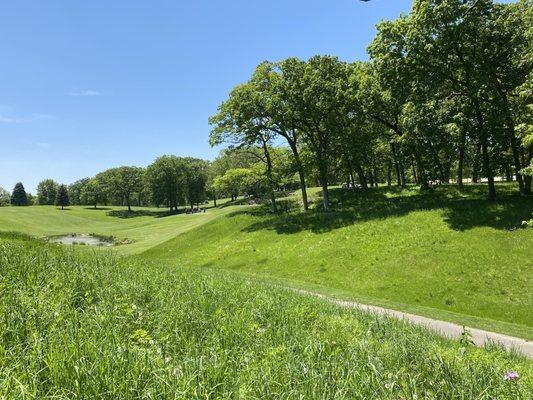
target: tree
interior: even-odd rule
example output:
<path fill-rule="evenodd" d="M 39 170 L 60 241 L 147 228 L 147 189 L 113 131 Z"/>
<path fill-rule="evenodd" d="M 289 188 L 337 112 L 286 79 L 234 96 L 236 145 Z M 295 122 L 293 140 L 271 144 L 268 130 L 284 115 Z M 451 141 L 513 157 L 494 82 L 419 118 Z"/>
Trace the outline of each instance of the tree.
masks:
<path fill-rule="evenodd" d="M 14 187 L 11 197 L 11 204 L 15 206 L 26 206 L 28 203 L 28 199 L 23 185 L 20 181 Z"/>
<path fill-rule="evenodd" d="M 219 108 L 219 112 L 208 121 L 214 126 L 209 139 L 212 147 L 226 142 L 241 147 L 251 148 L 258 147 L 263 153 L 263 158 L 271 202 L 273 212 L 277 211 L 275 191 L 272 168 L 272 161 L 269 149 L 269 144 L 273 136 L 268 123 L 268 118 L 265 113 L 265 108 L 256 82 L 252 81 L 232 89 L 229 98 Z"/>
<path fill-rule="evenodd" d="M 183 198 L 184 174 L 185 167 L 183 160 L 178 157 L 170 155 L 166 155 L 158 158 L 150 165 L 147 168 L 146 175 L 146 179 L 152 195 L 152 199 L 157 205 L 164 204 L 170 209 L 170 212 L 178 212 L 178 206 Z"/>
<path fill-rule="evenodd" d="M 95 177 L 90 179 L 84 184 L 80 194 L 80 204 L 87 204 L 93 205 L 94 209 L 96 209 L 99 202 L 102 202 L 105 198 L 105 189 L 103 184 L 99 179 Z"/>
<path fill-rule="evenodd" d="M 84 178 L 79 180 L 68 186 L 69 197 L 71 204 L 76 205 L 81 205 L 88 204 L 83 197 L 83 193 L 86 186 L 90 180 L 90 178 Z"/>
<path fill-rule="evenodd" d="M 297 115 L 292 108 L 288 106 L 294 87 L 291 85 L 290 72 L 299 68 L 296 68 L 303 62 L 295 58 L 290 58 L 277 63 L 264 62 L 257 67 L 251 79 L 257 93 L 256 99 L 256 103 L 259 103 L 257 108 L 260 112 L 258 118 L 262 119 L 266 128 L 272 133 L 285 139 L 292 153 L 299 176 L 303 207 L 306 212 L 309 207 L 307 193 L 306 180 L 304 166 L 300 157 L 301 137 L 298 124 Z"/>
<path fill-rule="evenodd" d="M 0 187 L 0 207 L 9 205 L 10 203 L 10 196 L 9 192 L 4 189 L 5 188 Z"/>
<path fill-rule="evenodd" d="M 132 194 L 137 193 L 143 190 L 144 176 L 144 169 L 139 167 L 124 166 L 115 168 L 109 169 L 97 175 L 97 177 L 102 183 L 105 188 L 106 193 L 116 197 L 121 203 L 126 205 L 130 213 L 131 211 L 131 200 Z"/>
<path fill-rule="evenodd" d="M 509 99 L 511 94 L 525 79 L 531 65 L 525 68 L 515 62 L 526 47 L 523 34 L 526 30 L 527 23 L 520 23 L 518 13 L 512 14 L 516 18 L 510 29 L 506 28 L 505 23 L 510 17 L 505 10 L 511 10 L 509 5 L 496 5 L 490 0 L 450 0 L 445 2 L 433 0 L 415 0 L 411 14 L 394 21 L 383 22 L 378 27 L 378 34 L 370 47 L 370 54 L 383 87 L 391 91 L 392 99 L 404 98 L 414 106 L 410 109 L 430 110 L 434 113 L 456 100 L 461 104 L 456 115 L 449 114 L 444 117 L 458 125 L 460 154 L 464 156 L 464 145 L 469 141 L 479 150 L 483 173 L 487 177 L 489 199 L 495 199 L 494 175 L 502 161 L 503 154 L 510 148 L 518 171 L 520 157 Z M 421 112 L 411 113 L 409 143 L 413 143 L 411 152 L 425 170 L 431 172 L 431 165 L 427 165 L 428 161 L 438 162 L 433 146 L 433 121 L 419 117 Z M 406 111 L 401 108 L 400 115 Z"/>
<path fill-rule="evenodd" d="M 240 168 L 230 169 L 222 176 L 215 178 L 213 185 L 214 185 L 218 193 L 231 195 L 232 201 L 237 199 L 238 195 L 250 194 L 254 185 L 258 182 L 258 178 L 252 169 Z"/>
<path fill-rule="evenodd" d="M 206 187 L 208 168 L 209 163 L 204 160 L 188 157 L 184 159 L 185 185 L 185 195 L 189 204 L 191 205 L 191 211 L 194 207 L 194 203 L 198 204 L 204 201 L 206 197 Z"/>
<path fill-rule="evenodd" d="M 37 190 L 37 201 L 39 205 L 54 205 L 59 185 L 52 179 L 46 179 L 38 183 Z"/>
<path fill-rule="evenodd" d="M 58 188 L 55 201 L 55 205 L 57 206 L 61 206 L 62 211 L 63 210 L 65 206 L 69 206 L 70 204 L 69 196 L 67 186 L 63 184 L 60 184 Z"/>
<path fill-rule="evenodd" d="M 291 110 L 291 119 L 302 139 L 312 152 L 316 163 L 322 188 L 324 210 L 329 210 L 329 192 L 328 188 L 329 162 L 331 157 L 332 143 L 336 140 L 336 136 L 343 125 L 345 118 L 345 107 L 347 99 L 347 94 L 350 90 L 349 81 L 349 70 L 346 63 L 340 62 L 337 58 L 328 56 L 316 56 L 305 62 L 294 59 L 286 60 L 278 64 L 284 80 L 285 101 L 286 109 Z"/>

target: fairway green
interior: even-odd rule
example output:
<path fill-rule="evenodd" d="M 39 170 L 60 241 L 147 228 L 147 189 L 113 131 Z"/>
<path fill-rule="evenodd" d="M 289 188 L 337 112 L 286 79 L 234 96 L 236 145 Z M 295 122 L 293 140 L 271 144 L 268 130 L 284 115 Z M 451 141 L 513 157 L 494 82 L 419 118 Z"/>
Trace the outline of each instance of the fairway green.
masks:
<path fill-rule="evenodd" d="M 476 348 L 463 341 L 448 341 L 424 329 L 404 322 L 337 307 L 324 301 L 221 272 L 194 270 L 165 266 L 130 257 L 115 257 L 111 252 L 83 251 L 76 247 L 62 247 L 13 236 L 0 240 L 0 321 L 0 398 L 11 399 L 216 399 L 432 399 L 529 400 L 533 381 L 532 362 L 496 347 Z M 519 380 L 506 382 L 503 378 L 508 371 L 518 371 Z"/>
<path fill-rule="evenodd" d="M 0 207 L 0 231 L 12 231 L 24 233 L 36 237 L 44 237 L 75 233 L 80 234 L 94 234 L 106 236 L 114 236 L 118 241 L 128 239 L 134 242 L 127 245 L 117 246 L 112 248 L 122 254 L 133 254 L 141 252 L 179 235 L 184 232 L 195 228 L 231 211 L 231 207 L 214 208 L 208 209 L 205 213 L 169 215 L 166 210 L 154 208 L 138 208 L 131 214 L 127 213 L 123 207 L 107 207 L 94 209 L 89 207 L 74 206 L 64 210 L 60 210 L 52 206 L 33 206 L 31 207 Z"/>
<path fill-rule="evenodd" d="M 486 202 L 482 186 L 472 186 L 459 193 L 453 187 L 444 187 L 422 195 L 416 188 L 399 192 L 382 188 L 365 193 L 338 189 L 332 192 L 336 211 L 328 213 L 312 212 L 308 213 L 294 212 L 275 217 L 260 206 L 241 209 L 153 248 L 142 254 L 148 258 L 193 267 L 223 268 L 277 281 L 294 286 L 459 323 L 527 338 L 533 338 L 533 230 L 520 228 L 521 222 L 533 212 L 533 199 L 510 194 L 514 187 L 499 185 L 500 197 L 497 203 Z"/>

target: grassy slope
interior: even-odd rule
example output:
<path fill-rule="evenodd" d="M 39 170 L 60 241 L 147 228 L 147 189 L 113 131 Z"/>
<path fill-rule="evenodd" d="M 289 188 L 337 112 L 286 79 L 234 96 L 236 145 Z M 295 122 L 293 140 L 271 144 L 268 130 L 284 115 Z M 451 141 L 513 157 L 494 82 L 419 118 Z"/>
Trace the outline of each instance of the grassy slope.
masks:
<path fill-rule="evenodd" d="M 132 258 L 114 258 L 111 253 L 79 251 L 35 242 L 0 239 L 0 321 L 0 398 L 13 399 L 130 399 L 134 398 L 157 399 L 401 399 L 530 399 L 533 382 L 533 363 L 499 349 L 462 348 L 460 343 L 445 340 L 420 328 L 353 310 L 343 310 L 323 301 L 222 273 L 193 271 L 141 262 Z M 507 370 L 519 371 L 519 382 L 505 382 L 502 377 Z"/>
<path fill-rule="evenodd" d="M 123 207 L 113 207 L 98 209 L 82 207 L 72 207 L 62 211 L 52 206 L 35 206 L 31 207 L 0 207 L 0 231 L 13 231 L 25 233 L 33 236 L 40 237 L 74 233 L 87 233 L 114 236 L 120 239 L 130 239 L 135 243 L 125 246 L 119 246 L 114 249 L 123 254 L 132 254 L 141 252 L 172 238 L 184 232 L 195 228 L 231 211 L 231 208 L 208 209 L 206 213 L 191 215 L 181 214 L 168 216 L 164 210 L 152 208 L 136 208 L 133 216 L 127 217 Z"/>
<path fill-rule="evenodd" d="M 443 319 L 527 338 L 533 338 L 533 292 L 533 229 L 515 229 L 533 212 L 533 199 L 514 196 L 508 192 L 514 188 L 500 185 L 500 201 L 492 205 L 484 199 L 485 187 L 471 187 L 462 196 L 450 188 L 440 188 L 435 194 L 421 195 L 415 190 L 405 191 L 401 194 L 380 189 L 365 195 L 338 190 L 333 193 L 337 211 L 329 214 L 313 213 L 291 213 L 280 218 L 271 216 L 261 208 L 244 207 L 226 216 L 148 250 L 144 256 L 178 265 L 223 268 L 263 277 L 274 278 L 289 284 Z"/>

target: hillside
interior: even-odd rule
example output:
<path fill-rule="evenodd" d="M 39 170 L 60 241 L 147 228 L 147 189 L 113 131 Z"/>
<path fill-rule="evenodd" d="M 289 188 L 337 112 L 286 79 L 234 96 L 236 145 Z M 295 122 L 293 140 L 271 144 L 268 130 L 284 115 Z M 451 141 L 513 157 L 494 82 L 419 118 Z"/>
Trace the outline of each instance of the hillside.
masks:
<path fill-rule="evenodd" d="M 384 188 L 374 189 L 365 194 L 338 189 L 332 193 L 336 211 L 328 213 L 289 211 L 280 216 L 272 216 L 266 207 L 244 207 L 146 251 L 143 257 L 176 265 L 227 269 L 299 287 L 374 304 L 527 338 L 533 338 L 532 294 L 533 278 L 533 230 L 520 228 L 521 221 L 529 217 L 533 210 L 533 199 L 512 194 L 511 187 L 500 185 L 500 199 L 494 203 L 485 201 L 482 186 L 470 186 L 461 194 L 452 187 L 440 187 L 434 192 L 423 194 L 414 189 L 400 192 Z"/>
<path fill-rule="evenodd" d="M 0 398 L 32 398 L 49 399 L 86 398 L 116 399 L 137 398 L 213 398 L 350 399 L 413 398 L 440 399 L 528 399 L 533 382 L 532 362 L 495 348 L 481 349 L 443 339 L 425 330 L 397 321 L 336 307 L 326 302 L 267 285 L 222 273 L 166 267 L 103 253 L 5 238 L 0 240 L 1 299 L 0 314 L 3 324 L 0 336 Z M 502 379 L 508 371 L 518 371 L 519 382 Z"/>

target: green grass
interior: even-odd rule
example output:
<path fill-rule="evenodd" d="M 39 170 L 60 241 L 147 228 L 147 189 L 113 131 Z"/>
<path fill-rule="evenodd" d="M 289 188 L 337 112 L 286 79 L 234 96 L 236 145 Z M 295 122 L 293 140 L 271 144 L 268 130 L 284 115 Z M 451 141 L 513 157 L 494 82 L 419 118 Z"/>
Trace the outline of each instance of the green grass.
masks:
<path fill-rule="evenodd" d="M 533 210 L 533 198 L 512 194 L 517 189 L 508 185 L 499 185 L 499 199 L 495 204 L 485 201 L 485 186 L 468 186 L 462 194 L 451 187 L 440 187 L 434 192 L 423 194 L 413 188 L 401 192 L 384 188 L 375 189 L 366 194 L 337 189 L 332 191 L 335 212 L 328 213 L 314 212 L 291 212 L 278 216 L 271 215 L 266 207 L 245 207 L 150 249 L 142 255 L 148 258 L 176 265 L 227 269 L 299 287 L 460 323 L 531 339 L 533 335 L 533 229 L 520 229 L 521 221 L 529 217 Z"/>
<path fill-rule="evenodd" d="M 533 229 L 521 228 L 521 221 L 530 218 L 533 211 L 533 198 L 517 196 L 514 185 L 498 184 L 499 200 L 495 203 L 486 202 L 484 185 L 468 185 L 461 194 L 455 188 L 444 186 L 423 194 L 413 187 L 403 190 L 380 188 L 364 193 L 336 188 L 332 190 L 333 212 L 325 213 L 314 210 L 304 214 L 296 209 L 278 215 L 270 214 L 268 207 L 223 206 L 198 215 L 168 215 L 162 209 L 138 209 L 131 215 L 124 212 L 124 208 L 92 209 L 77 206 L 63 212 L 53 207 L 0 208 L 0 230 L 21 232 L 39 237 L 70 233 L 91 233 L 133 240 L 133 244 L 114 247 L 117 254 L 153 260 L 166 265 L 228 270 L 262 280 L 315 291 L 338 297 L 382 306 L 510 335 L 533 339 L 533 244 Z M 282 200 L 285 208 L 290 208 L 298 195 Z M 310 189 L 310 194 L 319 205 L 319 189 Z"/>
<path fill-rule="evenodd" d="M 35 242 L 22 235 L 4 235 L 0 245 L 0 398 L 5 399 L 304 399 L 497 399 L 519 400 L 532 398 L 533 366 L 531 361 L 492 346 L 482 349 L 443 339 L 423 329 L 403 322 L 336 307 L 327 302 L 223 272 L 172 267 L 131 257 L 117 257 L 111 252 L 90 251 Z M 520 373 L 519 382 L 505 382 L 502 375 L 511 369 Z"/>
<path fill-rule="evenodd" d="M 113 236 L 120 240 L 126 239 L 133 240 L 132 244 L 125 246 L 118 246 L 114 249 L 123 254 L 133 254 L 141 252 L 172 238 L 184 232 L 195 228 L 231 211 L 231 207 L 222 207 L 214 209 L 208 209 L 205 213 L 169 215 L 167 210 L 154 208 L 134 208 L 134 212 L 130 214 L 122 207 L 105 207 L 94 209 L 90 207 L 74 206 L 62 211 L 52 206 L 33 206 L 31 207 L 0 207 L 0 231 L 15 231 L 38 237 L 46 237 L 72 233 L 83 234 L 94 234 L 106 236 Z"/>

